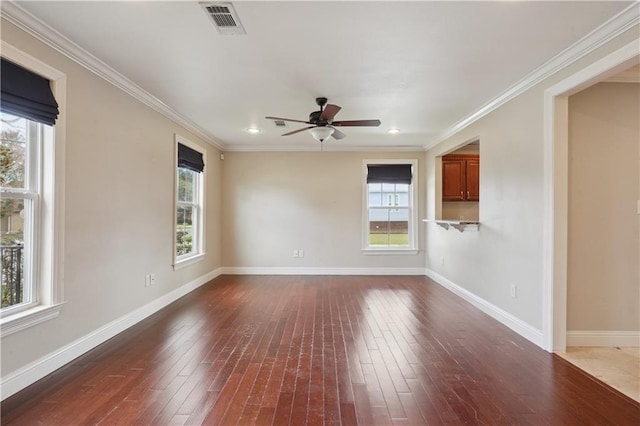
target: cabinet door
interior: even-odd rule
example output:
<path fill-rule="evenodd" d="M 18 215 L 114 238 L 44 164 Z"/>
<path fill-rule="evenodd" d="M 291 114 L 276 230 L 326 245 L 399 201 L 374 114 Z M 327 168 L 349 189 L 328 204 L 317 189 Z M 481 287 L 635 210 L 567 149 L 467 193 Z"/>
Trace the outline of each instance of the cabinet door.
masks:
<path fill-rule="evenodd" d="M 467 160 L 466 163 L 466 200 L 473 201 L 479 201 L 479 160 Z"/>
<path fill-rule="evenodd" d="M 442 160 L 442 201 L 453 201 L 464 200 L 465 172 L 465 160 Z"/>

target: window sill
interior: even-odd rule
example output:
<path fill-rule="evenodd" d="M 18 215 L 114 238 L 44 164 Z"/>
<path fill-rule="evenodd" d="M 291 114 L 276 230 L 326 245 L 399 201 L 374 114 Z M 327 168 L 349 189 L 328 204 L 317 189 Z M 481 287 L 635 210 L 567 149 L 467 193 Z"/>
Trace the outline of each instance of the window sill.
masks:
<path fill-rule="evenodd" d="M 202 253 L 190 257 L 178 260 L 176 260 L 173 266 L 174 266 L 174 270 L 178 270 L 188 266 L 190 265 L 201 261 L 204 260 L 206 253 Z"/>
<path fill-rule="evenodd" d="M 363 249 L 362 251 L 364 255 L 415 255 L 419 253 L 419 250 L 415 249 Z"/>
<path fill-rule="evenodd" d="M 0 337 L 3 338 L 14 333 L 18 332 L 49 320 L 56 318 L 59 314 L 64 303 L 58 303 L 60 304 L 48 305 L 39 305 L 33 308 L 14 314 L 0 318 Z"/>

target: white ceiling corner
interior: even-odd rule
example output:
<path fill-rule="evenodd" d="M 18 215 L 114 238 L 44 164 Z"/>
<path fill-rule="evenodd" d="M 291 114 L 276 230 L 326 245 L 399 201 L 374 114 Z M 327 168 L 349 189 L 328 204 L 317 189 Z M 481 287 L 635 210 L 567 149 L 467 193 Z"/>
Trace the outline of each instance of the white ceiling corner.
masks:
<path fill-rule="evenodd" d="M 163 115 L 171 120 L 204 139 L 206 142 L 219 149 L 225 149 L 224 145 L 219 142 L 206 130 L 182 115 L 111 67 L 107 64 L 44 22 L 10 1 L 3 1 L 0 8 L 0 15 L 7 20 L 87 69 Z"/>

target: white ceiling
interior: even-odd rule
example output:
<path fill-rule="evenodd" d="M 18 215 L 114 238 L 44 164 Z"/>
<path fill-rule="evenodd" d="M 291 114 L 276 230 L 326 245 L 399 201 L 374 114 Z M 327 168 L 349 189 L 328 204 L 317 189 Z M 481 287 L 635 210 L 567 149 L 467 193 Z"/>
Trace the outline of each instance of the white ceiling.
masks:
<path fill-rule="evenodd" d="M 381 119 L 380 128 L 341 128 L 348 136 L 341 141 L 329 140 L 325 145 L 355 147 L 422 147 L 502 93 L 630 4 L 626 2 L 537 2 L 515 1 L 491 2 L 269 2 L 265 1 L 232 3 L 248 34 L 241 36 L 220 36 L 198 2 L 18 2 L 18 4 L 213 136 L 218 144 L 227 149 L 294 149 L 318 145 L 307 132 L 281 138 L 280 134 L 306 125 L 292 122 L 284 130 L 263 117 L 270 115 L 304 120 L 316 109 L 315 98 L 322 95 L 343 108 L 336 120 Z M 255 136 L 245 131 L 253 125 L 263 130 Z M 401 134 L 389 135 L 387 129 L 400 128 Z"/>

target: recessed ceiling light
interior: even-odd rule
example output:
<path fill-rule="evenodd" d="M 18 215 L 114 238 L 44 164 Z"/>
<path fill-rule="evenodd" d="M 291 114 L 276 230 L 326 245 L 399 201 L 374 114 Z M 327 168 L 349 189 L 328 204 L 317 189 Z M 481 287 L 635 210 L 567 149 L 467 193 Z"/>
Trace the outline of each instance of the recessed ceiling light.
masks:
<path fill-rule="evenodd" d="M 255 127 L 251 127 L 246 129 L 247 132 L 252 134 L 256 134 L 261 132 L 261 129 Z"/>
<path fill-rule="evenodd" d="M 400 130 L 396 128 L 392 128 L 388 130 L 387 133 L 392 134 L 396 134 L 400 132 Z"/>

